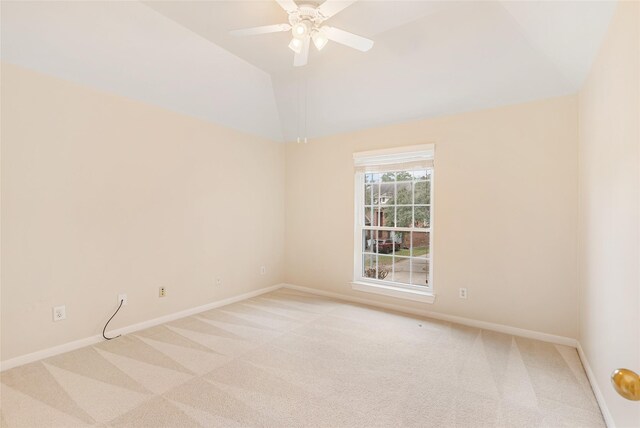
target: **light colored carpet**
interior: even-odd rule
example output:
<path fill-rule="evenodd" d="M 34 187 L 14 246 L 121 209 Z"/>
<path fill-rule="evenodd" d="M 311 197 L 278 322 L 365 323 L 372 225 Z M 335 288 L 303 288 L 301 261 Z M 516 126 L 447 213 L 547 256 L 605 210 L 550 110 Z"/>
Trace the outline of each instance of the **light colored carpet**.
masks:
<path fill-rule="evenodd" d="M 575 349 L 567 347 L 322 298 L 288 290 L 278 291 L 20 367 L 1 373 L 1 427 L 92 426 L 135 427 L 258 426 L 281 427 L 397 427 L 401 426 L 438 427 L 601 427 L 605 426 Z"/>

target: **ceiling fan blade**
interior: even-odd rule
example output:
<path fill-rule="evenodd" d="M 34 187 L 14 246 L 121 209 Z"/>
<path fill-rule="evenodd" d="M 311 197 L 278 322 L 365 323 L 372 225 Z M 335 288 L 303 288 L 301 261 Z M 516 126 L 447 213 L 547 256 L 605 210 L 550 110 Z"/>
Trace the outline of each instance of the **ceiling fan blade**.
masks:
<path fill-rule="evenodd" d="M 294 57 L 294 66 L 298 67 L 299 66 L 303 66 L 307 64 L 310 44 L 310 37 L 306 37 L 303 43 L 302 49 L 301 49 L 300 53 L 296 53 Z"/>
<path fill-rule="evenodd" d="M 333 27 L 324 26 L 322 28 L 328 39 L 352 48 L 365 52 L 369 50 L 373 46 L 374 42 L 371 40 L 346 31 Z"/>
<path fill-rule="evenodd" d="M 295 0 L 276 0 L 277 2 L 285 11 L 290 12 L 296 11 L 298 9 L 298 5 L 293 1 Z"/>
<path fill-rule="evenodd" d="M 318 11 L 323 15 L 325 19 L 327 19 L 333 16 L 352 4 L 358 0 L 327 0 L 318 7 Z"/>
<path fill-rule="evenodd" d="M 236 36 L 244 36 L 264 34 L 271 33 L 288 31 L 292 27 L 288 24 L 276 24 L 272 25 L 269 25 L 236 30 L 230 31 L 229 34 Z"/>

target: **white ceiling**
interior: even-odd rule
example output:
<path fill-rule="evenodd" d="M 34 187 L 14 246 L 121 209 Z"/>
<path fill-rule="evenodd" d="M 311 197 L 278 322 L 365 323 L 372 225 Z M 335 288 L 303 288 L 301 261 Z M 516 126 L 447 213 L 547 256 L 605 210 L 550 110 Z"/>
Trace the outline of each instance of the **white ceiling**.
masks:
<path fill-rule="evenodd" d="M 298 135 L 314 137 L 411 120 L 573 93 L 582 85 L 615 8 L 615 2 L 563 1 L 532 2 L 478 1 L 474 2 L 390 1 L 359 1 L 329 20 L 329 24 L 373 39 L 376 45 L 366 54 L 331 42 L 319 53 L 313 47 L 307 67 L 293 68 L 288 32 L 239 38 L 227 35 L 233 29 L 286 22 L 287 15 L 274 0 L 256 1 L 54 2 L 2 2 L 2 60 L 161 106 L 275 140 L 294 140 Z"/>
<path fill-rule="evenodd" d="M 270 75 L 136 1 L 117 2 L 83 1 L 1 2 L 1 60 L 136 99 L 251 133 L 277 140 L 282 140 L 281 126 L 274 97 Z"/>

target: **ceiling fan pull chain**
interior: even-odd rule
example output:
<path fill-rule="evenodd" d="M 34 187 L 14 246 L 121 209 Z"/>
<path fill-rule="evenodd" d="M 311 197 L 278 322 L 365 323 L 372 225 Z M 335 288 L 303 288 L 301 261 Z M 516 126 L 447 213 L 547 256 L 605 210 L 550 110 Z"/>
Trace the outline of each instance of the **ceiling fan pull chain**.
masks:
<path fill-rule="evenodd" d="M 300 69 L 297 73 L 297 136 L 298 134 L 297 141 L 298 145 L 301 141 L 301 136 L 300 138 L 301 132 L 301 100 L 300 81 L 300 77 L 301 71 Z"/>
<path fill-rule="evenodd" d="M 305 102 L 304 123 L 304 143 L 306 144 L 307 142 L 308 128 L 307 129 L 308 119 L 308 78 L 305 74 L 305 87 L 304 96 Z"/>

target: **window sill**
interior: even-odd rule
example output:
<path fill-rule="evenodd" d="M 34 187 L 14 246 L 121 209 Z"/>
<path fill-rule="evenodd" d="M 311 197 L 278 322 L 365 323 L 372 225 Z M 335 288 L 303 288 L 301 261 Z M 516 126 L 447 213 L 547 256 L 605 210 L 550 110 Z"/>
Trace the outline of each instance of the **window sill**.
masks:
<path fill-rule="evenodd" d="M 428 291 L 413 290 L 390 286 L 380 284 L 376 284 L 359 281 L 355 281 L 351 283 L 353 289 L 357 291 L 373 293 L 403 299 L 433 304 L 435 300 L 435 294 Z"/>

